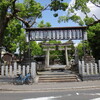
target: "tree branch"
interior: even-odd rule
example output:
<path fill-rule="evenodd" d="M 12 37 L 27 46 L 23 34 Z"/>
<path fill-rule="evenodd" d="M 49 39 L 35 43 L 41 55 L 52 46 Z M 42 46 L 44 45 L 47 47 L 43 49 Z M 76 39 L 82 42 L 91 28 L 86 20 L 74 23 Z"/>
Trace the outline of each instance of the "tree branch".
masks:
<path fill-rule="evenodd" d="M 24 23 L 27 28 L 30 27 L 31 27 L 28 22 L 24 20 L 24 19 L 17 16 L 15 16 L 16 18 Z"/>
<path fill-rule="evenodd" d="M 92 15 L 96 18 L 95 19 L 99 20 L 95 14 Z"/>
<path fill-rule="evenodd" d="M 100 6 L 96 4 L 91 1 L 89 1 L 97 7 L 100 7 Z"/>

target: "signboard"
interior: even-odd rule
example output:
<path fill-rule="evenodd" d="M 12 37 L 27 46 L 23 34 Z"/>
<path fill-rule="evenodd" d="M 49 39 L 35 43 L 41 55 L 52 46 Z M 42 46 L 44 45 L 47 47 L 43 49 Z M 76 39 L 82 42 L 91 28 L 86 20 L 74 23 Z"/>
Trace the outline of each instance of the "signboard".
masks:
<path fill-rule="evenodd" d="M 51 27 L 49 28 L 26 28 L 27 35 L 26 33 L 27 42 L 28 41 L 37 41 L 52 40 L 71 40 L 69 39 L 76 40 L 81 40 L 88 37 L 86 37 L 86 31 L 85 33 L 86 27 Z"/>

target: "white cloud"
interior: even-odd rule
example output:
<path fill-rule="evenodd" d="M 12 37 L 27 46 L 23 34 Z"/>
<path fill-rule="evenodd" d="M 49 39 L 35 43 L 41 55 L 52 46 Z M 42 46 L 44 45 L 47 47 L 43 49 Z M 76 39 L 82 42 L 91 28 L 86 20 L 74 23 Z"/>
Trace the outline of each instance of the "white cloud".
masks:
<path fill-rule="evenodd" d="M 87 4 L 87 5 L 90 9 L 91 11 L 88 15 L 89 17 L 93 17 L 93 14 L 96 15 L 97 18 L 100 19 L 100 8 L 95 6 L 95 5 L 90 2 L 88 3 Z M 82 16 L 80 17 L 84 18 L 84 14 L 80 11 L 76 11 L 77 15 Z M 76 0 L 71 0 L 70 5 L 69 3 L 69 8 L 74 5 Z"/>

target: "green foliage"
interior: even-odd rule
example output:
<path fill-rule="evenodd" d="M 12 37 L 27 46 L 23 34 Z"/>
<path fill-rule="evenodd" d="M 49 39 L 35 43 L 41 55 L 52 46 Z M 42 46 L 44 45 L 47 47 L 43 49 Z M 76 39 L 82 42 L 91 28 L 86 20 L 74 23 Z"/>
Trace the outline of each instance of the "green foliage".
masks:
<path fill-rule="evenodd" d="M 89 13 L 90 11 L 90 10 L 87 6 L 87 2 L 88 4 L 89 0 L 76 0 L 74 8 L 77 10 L 80 10 L 84 13 Z"/>
<path fill-rule="evenodd" d="M 87 53 L 88 55 L 92 55 L 91 54 L 90 50 L 91 52 L 90 46 L 88 41 L 81 41 L 83 42 L 79 43 L 77 47 L 76 47 L 78 51 L 78 54 L 80 61 L 84 55 L 84 52 L 85 52 L 85 55 Z M 85 50 L 85 51 L 84 51 L 84 50 Z"/>
<path fill-rule="evenodd" d="M 38 3 L 34 0 L 24 0 L 24 4 L 25 8 L 26 17 L 31 17 L 35 16 L 40 15 L 39 18 L 41 15 L 41 11 L 43 8 L 40 3 Z"/>
<path fill-rule="evenodd" d="M 38 17 L 39 17 L 43 16 L 41 14 L 41 12 L 43 8 L 44 7 L 40 5 L 42 4 L 36 2 L 35 0 L 24 0 L 24 3 L 16 3 L 16 8 L 20 10 L 20 12 L 18 12 L 18 15 L 23 18 L 30 18 L 31 16 L 31 18 L 36 16 L 39 15 Z"/>
<path fill-rule="evenodd" d="M 85 24 L 88 25 L 89 25 L 95 21 L 94 18 L 90 17 L 85 17 L 84 20 Z"/>
<path fill-rule="evenodd" d="M 7 48 L 5 49 L 11 53 L 15 53 L 17 51 L 15 50 L 19 48 L 21 54 L 22 53 L 23 54 L 26 50 L 27 52 L 28 46 L 27 48 L 25 37 L 26 39 L 24 31 L 25 33 L 25 30 L 20 27 L 22 27 L 20 22 L 18 20 L 14 19 L 15 20 L 11 20 L 8 25 L 8 26 L 5 31 L 4 42 L 3 41 L 3 46 Z"/>
<path fill-rule="evenodd" d="M 63 22 L 67 22 L 69 19 L 69 17 L 65 16 L 60 16 L 58 20 L 59 23 Z"/>
<path fill-rule="evenodd" d="M 100 23 L 97 24 L 93 26 L 90 26 L 88 30 L 88 37 L 90 48 L 91 46 L 93 56 L 98 60 L 100 59 Z"/>
<path fill-rule="evenodd" d="M 54 1 L 50 0 L 52 1 L 50 5 L 50 10 L 53 11 L 57 12 L 59 10 L 65 11 L 67 9 L 68 5 L 68 3 L 64 2 L 62 1 L 64 0 L 52 0 Z M 55 12 L 54 17 L 57 17 L 58 15 L 58 13 L 56 13 Z"/>
<path fill-rule="evenodd" d="M 48 22 L 44 23 L 43 19 L 38 25 L 38 27 L 42 28 L 45 27 L 51 27 L 51 24 Z"/>
<path fill-rule="evenodd" d="M 40 45 L 38 45 L 36 41 L 31 41 L 30 45 L 31 53 L 32 56 L 38 55 L 42 55 L 43 54 L 42 47 L 41 49 Z"/>
<path fill-rule="evenodd" d="M 18 46 L 19 38 L 19 37 L 21 34 L 22 33 L 23 35 L 23 32 L 21 28 L 22 27 L 20 22 L 17 20 L 11 20 L 8 25 L 8 26 L 5 31 L 4 42 L 3 43 L 5 44 L 2 44 L 6 47 L 7 51 L 14 53 L 16 50 Z"/>

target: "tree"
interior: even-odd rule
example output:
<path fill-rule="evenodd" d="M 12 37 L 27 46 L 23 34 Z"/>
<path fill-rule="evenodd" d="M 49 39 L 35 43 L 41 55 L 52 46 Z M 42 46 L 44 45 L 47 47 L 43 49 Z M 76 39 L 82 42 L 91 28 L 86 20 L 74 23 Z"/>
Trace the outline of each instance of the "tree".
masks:
<path fill-rule="evenodd" d="M 98 23 L 94 25 L 89 27 L 88 32 L 88 39 L 90 47 L 91 47 L 92 53 L 96 60 L 99 60 L 100 58 L 99 54 L 100 56 L 100 23 Z"/>
<path fill-rule="evenodd" d="M 21 21 L 25 26 L 26 27 L 32 27 L 36 21 L 36 19 L 41 17 L 42 15 L 42 11 L 46 10 L 48 7 L 52 12 L 52 10 L 55 11 L 60 10 L 64 10 L 66 9 L 63 9 L 67 7 L 67 3 L 63 3 L 62 1 L 64 0 L 58 1 L 60 0 L 51 0 L 51 3 L 49 4 L 45 7 L 41 6 L 41 4 L 36 2 L 35 0 L 24 0 L 24 2 L 22 3 L 18 3 L 18 0 L 1 0 L 0 5 L 0 47 L 2 44 L 5 33 L 5 30 L 10 20 L 13 20 L 11 19 L 15 18 Z"/>
<path fill-rule="evenodd" d="M 81 43 L 79 43 L 77 47 L 76 47 L 78 51 L 78 55 L 80 60 L 82 60 L 82 58 L 84 55 L 84 53 L 89 55 L 93 55 L 91 53 L 91 49 L 88 41 L 81 41 Z"/>
<path fill-rule="evenodd" d="M 4 47 L 6 47 L 6 50 L 10 52 L 11 53 L 17 52 L 16 51 L 17 47 L 18 49 L 19 44 L 22 45 L 24 40 L 25 43 L 25 38 L 24 29 L 22 29 L 22 25 L 21 24 L 18 20 L 14 19 L 12 20 L 8 23 L 8 27 L 6 28 L 5 33 L 3 44 Z"/>
<path fill-rule="evenodd" d="M 70 20 L 71 20 L 77 23 L 82 26 L 85 24 L 86 25 L 88 25 L 94 22 L 96 20 L 94 19 L 99 20 L 96 16 L 96 15 L 93 14 L 93 17 L 89 17 L 88 14 L 89 13 L 91 12 L 90 8 L 88 8 L 87 3 L 91 2 L 93 4 L 97 7 L 100 8 L 100 1 L 98 0 L 75 0 L 75 3 L 74 4 L 69 6 L 68 9 L 67 15 L 65 16 L 60 16 L 59 18 L 59 22 L 63 22 L 61 21 L 66 22 Z M 80 18 L 82 17 L 77 15 L 77 11 L 81 11 L 83 14 L 84 12 L 85 18 L 83 19 Z"/>

